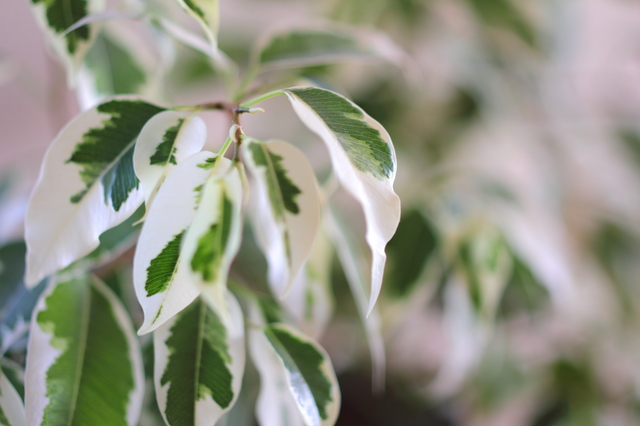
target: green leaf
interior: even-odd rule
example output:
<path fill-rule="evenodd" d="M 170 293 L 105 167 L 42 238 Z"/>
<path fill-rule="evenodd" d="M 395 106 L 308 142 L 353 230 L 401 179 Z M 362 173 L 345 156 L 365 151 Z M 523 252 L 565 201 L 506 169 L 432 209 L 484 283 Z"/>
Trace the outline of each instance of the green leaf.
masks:
<path fill-rule="evenodd" d="M 68 124 L 55 139 L 47 153 L 39 179 L 28 206 L 25 223 L 25 232 L 27 247 L 27 263 L 26 284 L 31 287 L 47 276 L 67 266 L 96 249 L 100 245 L 99 235 L 129 218 L 144 201 L 133 167 L 132 159 L 136 138 L 147 121 L 164 108 L 136 99 L 114 99 L 82 113 Z"/>
<path fill-rule="evenodd" d="M 229 330 L 216 314 L 202 298 L 198 298 L 173 318 L 158 329 L 154 335 L 155 357 L 156 361 L 154 377 L 160 409 L 168 425 L 212 425 L 234 404 L 239 392 L 244 368 L 244 346 L 242 313 L 236 301 L 230 296 L 233 330 Z"/>
<path fill-rule="evenodd" d="M 258 53 L 258 61 L 263 67 L 304 66 L 321 65 L 343 59 L 356 58 L 370 58 L 374 56 L 374 52 L 367 47 L 362 45 L 357 38 L 349 34 L 317 30 L 297 29 L 273 35 Z"/>
<path fill-rule="evenodd" d="M 285 369 L 288 385 L 306 425 L 312 426 L 333 425 L 337 418 L 340 402 L 340 396 L 336 377 L 327 354 L 318 344 L 308 337 L 284 324 L 270 324 L 264 328 L 264 334 L 282 362 L 281 366 Z"/>
<path fill-rule="evenodd" d="M 95 80 L 95 87 L 98 92 L 106 96 L 110 96 L 118 94 L 129 94 L 138 93 L 139 89 L 144 85 L 147 79 L 144 69 L 140 66 L 132 55 L 131 52 L 103 32 L 96 40 L 87 54 L 85 61 Z"/>
<path fill-rule="evenodd" d="M 427 262 L 435 251 L 437 242 L 433 227 L 420 211 L 412 210 L 403 213 L 397 232 L 387 245 L 388 264 L 385 276 L 385 284 L 390 293 L 399 296 L 407 296 L 415 286 Z"/>
<path fill-rule="evenodd" d="M 335 173 L 343 187 L 362 205 L 367 229 L 366 240 L 372 252 L 371 273 L 371 290 L 368 311 L 373 309 L 381 288 L 384 268 L 386 260 L 385 247 L 397 228 L 400 218 L 400 201 L 393 189 L 396 170 L 396 161 L 394 149 L 390 137 L 381 125 L 367 115 L 357 106 L 345 98 L 331 91 L 311 87 L 286 89 L 282 91 L 287 95 L 296 113 L 306 126 L 323 140 L 329 151 Z"/>
<path fill-rule="evenodd" d="M 26 390 L 27 409 L 29 424 L 56 425 L 90 424 L 95 425 L 136 425 L 141 410 L 143 393 L 143 377 L 141 352 L 125 309 L 109 289 L 95 278 L 75 277 L 62 282 L 53 283 L 39 303 L 28 351 Z"/>
<path fill-rule="evenodd" d="M 78 143 L 68 162 L 73 162 L 81 166 L 80 177 L 87 187 L 70 198 L 73 203 L 78 203 L 100 178 L 104 189 L 105 204 L 111 203 L 117 212 L 132 190 L 138 187 L 138 180 L 133 169 L 133 154 L 135 141 L 143 127 L 151 117 L 166 109 L 138 100 L 113 100 L 97 106 L 97 112 L 108 114 L 112 117 L 104 121 L 101 127 L 93 128 L 83 135 L 82 142 Z"/>
<path fill-rule="evenodd" d="M 5 426 L 26 426 L 27 424 L 24 405 L 20 396 L 11 383 L 4 374 L 0 371 L 0 425 Z"/>

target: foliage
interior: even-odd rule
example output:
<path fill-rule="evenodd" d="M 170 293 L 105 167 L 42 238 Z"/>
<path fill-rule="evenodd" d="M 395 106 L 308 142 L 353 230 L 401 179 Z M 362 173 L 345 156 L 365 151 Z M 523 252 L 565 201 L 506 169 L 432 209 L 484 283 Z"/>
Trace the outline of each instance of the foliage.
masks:
<path fill-rule="evenodd" d="M 0 424 L 211 424 L 242 426 L 295 424 L 448 425 L 585 425 L 638 423 L 638 273 L 640 201 L 636 79 L 630 71 L 636 62 L 637 6 L 632 2 L 526 2 L 515 0 L 246 0 L 222 2 L 200 0 L 121 1 L 82 0 L 69 15 L 59 15 L 61 2 L 30 1 L 35 17 L 64 69 L 83 111 L 60 132 L 48 152 L 26 216 L 26 240 L 0 246 L 0 312 L 3 372 L 0 376 Z M 0 216 L 11 203 L 11 187 L 0 181 Z M 88 395 L 104 412 L 98 420 L 86 400 Z M 27 250 L 26 281 L 31 291 L 21 283 Z"/>

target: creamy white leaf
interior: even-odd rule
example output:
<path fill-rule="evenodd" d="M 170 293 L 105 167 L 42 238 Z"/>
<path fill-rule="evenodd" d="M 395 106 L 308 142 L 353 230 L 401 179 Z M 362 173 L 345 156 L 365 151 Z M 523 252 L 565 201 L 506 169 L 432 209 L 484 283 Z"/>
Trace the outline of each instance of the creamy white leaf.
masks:
<path fill-rule="evenodd" d="M 147 215 L 138 243 L 134 259 L 134 285 L 138 299 L 144 313 L 144 322 L 137 333 L 142 334 L 152 331 L 187 306 L 200 294 L 200 290 L 189 274 L 189 260 L 180 254 L 184 234 L 194 220 L 201 196 L 202 187 L 210 175 L 210 170 L 207 165 L 215 158 L 215 154 L 203 151 L 184 160 L 168 175 L 156 196 L 153 204 Z"/>
<path fill-rule="evenodd" d="M 149 208 L 161 184 L 174 167 L 188 157 L 200 151 L 206 142 L 207 130 L 203 120 L 196 116 L 192 117 L 173 111 L 165 111 L 154 116 L 143 128 L 138 138 L 134 153 L 134 168 L 144 194 L 147 210 Z"/>
<path fill-rule="evenodd" d="M 29 287 L 33 287 L 43 278 L 69 265 L 99 247 L 99 236 L 105 231 L 125 221 L 143 202 L 143 194 L 138 188 L 138 181 L 133 170 L 132 157 L 134 143 L 146 121 L 164 109 L 137 99 L 129 98 L 118 98 L 99 105 L 81 114 L 69 123 L 54 140 L 45 157 L 39 178 L 28 206 L 25 221 L 25 237 L 27 245 L 27 268 L 25 281 Z"/>

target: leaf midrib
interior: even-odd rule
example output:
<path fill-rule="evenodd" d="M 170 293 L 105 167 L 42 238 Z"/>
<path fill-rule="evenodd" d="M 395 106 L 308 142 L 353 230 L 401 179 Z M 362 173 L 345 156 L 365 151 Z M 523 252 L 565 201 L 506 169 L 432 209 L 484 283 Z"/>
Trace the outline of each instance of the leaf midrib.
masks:
<path fill-rule="evenodd" d="M 75 409 L 77 402 L 79 393 L 79 389 L 82 378 L 84 360 L 86 353 L 86 346 L 88 338 L 89 319 L 91 308 L 91 298 L 92 284 L 86 283 L 87 287 L 83 299 L 81 319 L 81 332 L 80 336 L 78 360 L 76 368 L 76 378 L 74 382 L 69 420 L 66 426 L 72 426 L 75 414 Z"/>

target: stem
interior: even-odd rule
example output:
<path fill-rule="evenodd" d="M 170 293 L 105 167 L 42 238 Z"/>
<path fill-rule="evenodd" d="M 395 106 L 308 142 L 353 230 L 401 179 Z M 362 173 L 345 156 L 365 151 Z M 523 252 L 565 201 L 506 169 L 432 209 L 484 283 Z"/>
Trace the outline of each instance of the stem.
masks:
<path fill-rule="evenodd" d="M 233 141 L 232 137 L 228 136 L 218 154 L 212 168 L 212 172 L 214 171 L 220 162 L 222 158 Z"/>
<path fill-rule="evenodd" d="M 245 75 L 236 92 L 234 97 L 235 101 L 240 101 L 246 94 L 248 88 L 258 74 L 260 67 L 254 64 L 249 69 Z"/>
<path fill-rule="evenodd" d="M 248 108 L 254 105 L 263 101 L 279 95 L 286 93 L 282 90 L 275 90 L 277 91 L 270 92 L 246 102 L 239 105 L 239 107 L 244 108 Z"/>

